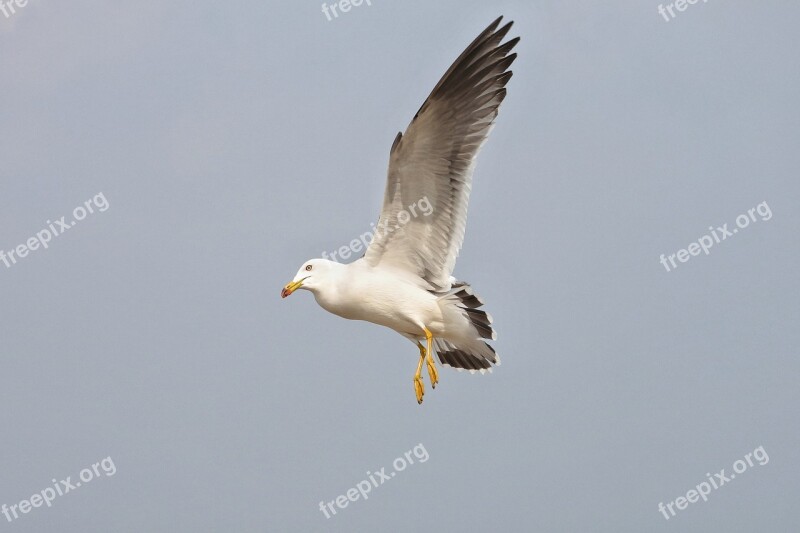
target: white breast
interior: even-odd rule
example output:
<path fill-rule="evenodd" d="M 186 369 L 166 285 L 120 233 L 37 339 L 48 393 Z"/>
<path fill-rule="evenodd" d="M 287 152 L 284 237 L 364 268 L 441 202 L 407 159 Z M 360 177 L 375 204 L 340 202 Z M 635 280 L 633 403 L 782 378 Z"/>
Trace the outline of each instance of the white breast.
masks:
<path fill-rule="evenodd" d="M 330 290 L 319 291 L 315 296 L 320 306 L 332 313 L 347 319 L 367 321 L 388 327 L 402 333 L 417 335 L 424 334 L 418 324 L 422 324 L 432 331 L 441 329 L 443 320 L 436 296 L 394 272 L 370 267 L 363 267 L 357 262 L 349 265 L 345 275 L 341 276 Z"/>

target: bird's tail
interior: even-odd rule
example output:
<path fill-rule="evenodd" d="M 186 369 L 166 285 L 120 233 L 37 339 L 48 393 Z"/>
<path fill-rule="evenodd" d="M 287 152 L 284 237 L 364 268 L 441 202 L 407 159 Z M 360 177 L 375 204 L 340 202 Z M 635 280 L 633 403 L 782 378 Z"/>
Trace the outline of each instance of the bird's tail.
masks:
<path fill-rule="evenodd" d="M 469 323 L 469 332 L 465 335 L 460 335 L 458 340 L 452 337 L 434 339 L 435 349 L 441 363 L 459 369 L 465 369 L 473 373 L 477 371 L 484 373 L 491 370 L 492 365 L 500 365 L 500 360 L 495 350 L 482 339 L 496 340 L 496 334 L 492 326 L 492 316 L 479 308 L 485 304 L 481 298 L 474 293 L 470 285 L 464 282 L 455 282 L 451 289 L 443 298 L 449 301 L 449 308 L 465 316 Z"/>

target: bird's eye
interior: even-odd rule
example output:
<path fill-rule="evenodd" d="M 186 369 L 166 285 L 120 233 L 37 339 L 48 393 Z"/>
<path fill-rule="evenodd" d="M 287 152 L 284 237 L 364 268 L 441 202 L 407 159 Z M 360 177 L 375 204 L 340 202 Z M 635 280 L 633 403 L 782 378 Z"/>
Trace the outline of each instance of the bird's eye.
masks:
<path fill-rule="evenodd" d="M 307 265 L 305 268 L 306 271 L 311 271 L 312 269 L 312 265 Z"/>

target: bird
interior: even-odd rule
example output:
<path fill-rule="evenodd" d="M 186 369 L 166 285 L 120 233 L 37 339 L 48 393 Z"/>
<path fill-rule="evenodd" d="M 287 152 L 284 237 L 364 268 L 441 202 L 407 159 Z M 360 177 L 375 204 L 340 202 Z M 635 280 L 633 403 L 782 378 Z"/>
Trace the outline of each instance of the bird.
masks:
<path fill-rule="evenodd" d="M 485 304 L 468 283 L 456 279 L 452 274 L 464 239 L 468 206 L 476 158 L 493 127 L 512 72 L 509 68 L 517 56 L 512 50 L 519 41 L 519 36 L 503 42 L 514 21 L 501 26 L 502 16 L 495 20 L 472 41 L 447 70 L 417 112 L 405 131 L 397 134 L 391 146 L 384 198 L 376 229 L 362 257 L 346 264 L 324 258 L 311 259 L 302 264 L 294 278 L 281 289 L 281 297 L 286 298 L 298 289 L 310 291 L 323 309 L 346 319 L 366 321 L 392 329 L 415 344 L 419 351 L 419 361 L 412 381 L 417 404 L 422 404 L 424 393 L 422 369 L 425 364 L 432 389 L 440 381 L 433 354 L 437 355 L 441 365 L 467 371 L 485 373 L 500 364 L 499 356 L 488 341 L 497 339 L 491 315 L 480 308 Z M 430 208 L 429 216 L 410 216 L 407 208 L 424 200 Z"/>

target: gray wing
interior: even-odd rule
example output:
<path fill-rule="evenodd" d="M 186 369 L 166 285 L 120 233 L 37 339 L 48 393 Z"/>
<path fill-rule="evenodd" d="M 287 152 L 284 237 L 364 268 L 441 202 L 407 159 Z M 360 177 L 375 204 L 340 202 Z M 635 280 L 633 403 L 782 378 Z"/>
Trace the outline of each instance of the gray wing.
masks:
<path fill-rule="evenodd" d="M 509 53 L 519 41 L 518 37 L 501 44 L 513 23 L 509 23 L 498 29 L 502 16 L 487 27 L 464 51 L 442 77 L 413 119 L 404 134 L 398 134 L 391 148 L 387 183 L 382 211 L 374 237 L 364 257 L 368 264 L 400 268 L 417 275 L 439 290 L 448 289 L 455 262 L 463 242 L 472 176 L 478 152 L 490 133 L 500 105 L 506 94 L 505 86 L 513 73 L 508 69 L 517 56 Z M 422 200 L 427 201 L 429 216 L 420 212 L 419 205 Z"/>

